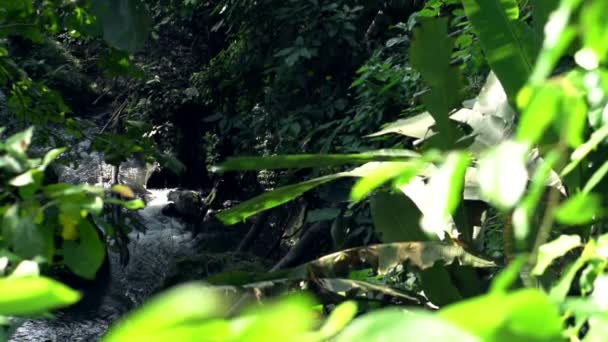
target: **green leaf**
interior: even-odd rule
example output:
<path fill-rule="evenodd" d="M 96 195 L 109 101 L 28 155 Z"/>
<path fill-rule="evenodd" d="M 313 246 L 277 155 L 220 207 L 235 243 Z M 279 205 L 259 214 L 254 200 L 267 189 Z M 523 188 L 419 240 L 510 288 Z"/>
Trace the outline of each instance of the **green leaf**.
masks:
<path fill-rule="evenodd" d="M 539 247 L 538 255 L 538 259 L 534 268 L 531 273 L 538 276 L 543 274 L 549 265 L 556 259 L 565 255 L 569 251 L 582 245 L 581 237 L 576 235 L 562 235 L 558 238 Z"/>
<path fill-rule="evenodd" d="M 442 144 L 444 148 L 448 148 L 455 142 L 452 124 L 449 118 L 449 111 L 460 104 L 462 92 L 461 76 L 458 68 L 450 65 L 450 61 L 453 47 L 453 38 L 449 38 L 447 34 L 447 18 L 423 20 L 420 26 L 415 29 L 410 49 L 411 65 L 419 71 L 426 83 L 430 86 L 431 90 L 423 96 L 423 102 L 437 124 L 439 131 L 442 135 Z"/>
<path fill-rule="evenodd" d="M 26 130 L 22 132 L 16 134 L 8 138 L 5 143 L 5 148 L 7 152 L 11 155 L 15 157 L 24 158 L 26 157 L 26 152 L 30 146 L 34 130 L 32 126 Z"/>
<path fill-rule="evenodd" d="M 423 139 L 434 134 L 431 130 L 431 128 L 435 123 L 435 121 L 430 113 L 426 112 L 414 116 L 395 121 L 380 131 L 366 136 L 367 137 L 376 137 L 392 133 L 395 133 L 418 139 Z"/>
<path fill-rule="evenodd" d="M 438 316 L 485 341 L 507 342 L 516 341 L 561 341 L 562 323 L 558 308 L 550 301 L 548 296 L 538 289 L 525 289 L 507 294 L 491 294 L 460 302 L 440 310 Z"/>
<path fill-rule="evenodd" d="M 244 317 L 249 318 L 244 327 L 239 327 L 239 323 L 235 323 L 235 327 L 241 328 L 238 336 L 235 336 L 234 341 L 291 341 L 312 329 L 315 323 L 315 314 L 312 309 L 315 303 L 308 295 L 296 294 L 282 298 L 282 300 L 267 306 L 256 308 L 244 313 Z M 280 321 L 280 329 L 276 327 Z"/>
<path fill-rule="evenodd" d="M 321 185 L 341 178 L 350 177 L 365 177 L 384 164 L 381 162 L 372 162 L 363 165 L 350 171 L 338 173 L 316 178 L 303 182 L 282 187 L 266 193 L 252 199 L 246 201 L 232 208 L 220 212 L 217 216 L 224 224 L 230 225 L 238 223 L 262 211 L 273 208 L 288 202 L 308 191 L 309 191 Z"/>
<path fill-rule="evenodd" d="M 334 336 L 350 323 L 357 313 L 357 306 L 356 302 L 352 301 L 346 301 L 337 306 L 331 313 L 321 328 L 320 333 L 323 339 L 328 339 Z"/>
<path fill-rule="evenodd" d="M 526 146 L 511 141 L 507 141 L 487 152 L 479 161 L 479 169 L 477 175 L 482 195 L 490 202 L 502 209 L 507 209 L 511 208 L 518 203 L 525 191 L 528 180 L 528 174 L 526 166 L 526 162 L 528 150 Z"/>
<path fill-rule="evenodd" d="M 351 200 L 356 201 L 360 201 L 377 188 L 387 182 L 399 176 L 400 182 L 406 182 L 416 176 L 424 164 L 422 162 L 414 161 L 412 162 L 387 162 L 366 176 L 356 182 L 351 191 Z"/>
<path fill-rule="evenodd" d="M 43 159 L 42 165 L 41 166 L 43 169 L 47 167 L 63 153 L 67 150 L 64 148 L 55 148 L 57 149 L 53 149 L 46 153 Z"/>
<path fill-rule="evenodd" d="M 532 13 L 533 27 L 536 33 L 540 37 L 544 37 L 544 27 L 547 22 L 552 11 L 556 9 L 559 4 L 559 1 L 551 0 L 531 0 L 532 6 Z"/>
<path fill-rule="evenodd" d="M 3 235 L 9 237 L 9 241 L 12 247 L 14 252 L 22 258 L 27 259 L 33 259 L 37 257 L 41 257 L 47 260 L 51 260 L 54 252 L 54 247 L 53 232 L 47 227 L 41 227 L 35 224 L 33 219 L 28 216 L 16 217 L 16 222 L 6 216 L 13 215 L 14 211 L 10 210 L 5 215 L 5 219 L 2 224 L 8 224 L 3 227 Z"/>
<path fill-rule="evenodd" d="M 608 136 L 608 125 L 605 125 L 600 128 L 591 134 L 591 137 L 584 143 L 576 148 L 572 153 L 570 157 L 571 161 L 563 170 L 560 176 L 564 177 L 577 167 L 583 159 L 584 160 L 592 151 L 596 150 L 600 143 L 602 143 Z"/>
<path fill-rule="evenodd" d="M 540 47 L 540 39 L 527 25 L 519 20 L 519 9 L 517 0 L 463 0 L 463 5 L 467 16 L 479 36 L 481 45 L 490 66 L 497 76 L 504 88 L 510 101 L 514 102 L 518 92 L 526 83 L 533 69 L 537 52 Z"/>
<path fill-rule="evenodd" d="M 291 168 L 304 168 L 319 167 L 338 166 L 348 164 L 353 164 L 366 163 L 372 161 L 402 161 L 421 156 L 418 153 L 407 150 L 389 150 L 383 150 L 371 151 L 358 154 L 314 154 L 292 155 L 286 155 L 262 157 L 244 157 L 228 158 L 226 162 L 211 169 L 215 172 L 276 169 Z"/>
<path fill-rule="evenodd" d="M 178 286 L 151 299 L 143 306 L 130 314 L 112 327 L 108 334 L 104 337 L 103 342 L 134 341 L 159 341 L 159 333 L 168 332 L 163 338 L 179 336 L 179 328 L 190 325 L 194 322 L 203 322 L 204 320 L 221 317 L 229 307 L 225 304 L 219 292 L 197 282 Z"/>
<path fill-rule="evenodd" d="M 424 212 L 421 224 L 424 230 L 428 232 L 442 233 L 437 230 L 445 226 L 459 205 L 463 195 L 465 173 L 470 162 L 468 155 L 462 152 L 451 152 L 447 156 L 445 161 L 431 176 L 428 182 L 427 189 L 431 192 L 434 199 L 429 207 L 430 210 Z"/>
<path fill-rule="evenodd" d="M 106 258 L 106 251 L 104 243 L 100 239 L 100 237 L 96 229 L 87 219 L 80 221 L 78 225 L 79 237 L 79 241 L 64 241 L 64 263 L 71 271 L 78 275 L 87 279 L 94 279 L 97 272 Z"/>
<path fill-rule="evenodd" d="M 0 279 L 0 315 L 7 316 L 21 316 L 38 314 L 69 305 L 73 304 L 80 299 L 80 294 L 66 286 L 54 280 L 43 277 L 9 277 Z"/>
<path fill-rule="evenodd" d="M 420 228 L 419 224 L 421 216 L 420 210 L 416 206 L 408 197 L 401 193 L 378 192 L 370 199 L 371 213 L 373 219 L 376 232 L 381 233 L 381 241 L 388 243 L 404 241 L 424 241 L 429 239 Z"/>
<path fill-rule="evenodd" d="M 491 294 L 497 294 L 506 293 L 509 289 L 520 277 L 520 272 L 527 263 L 528 259 L 527 255 L 520 255 L 514 260 L 493 279 L 490 291 Z"/>
<path fill-rule="evenodd" d="M 531 221 L 546 189 L 547 182 L 554 167 L 561 158 L 561 154 L 551 150 L 546 157 L 546 161 L 539 166 L 535 171 L 531 185 L 527 194 L 520 202 L 515 209 L 512 216 L 513 229 L 513 233 L 517 244 L 520 249 L 525 250 L 527 239 L 531 231 Z"/>
<path fill-rule="evenodd" d="M 326 183 L 347 176 L 340 173 L 313 179 L 299 183 L 282 187 L 270 192 L 265 193 L 252 199 L 246 201 L 232 208 L 220 212 L 216 215 L 224 224 L 231 225 L 236 224 L 262 211 L 273 208 L 288 202 L 308 191 Z"/>
<path fill-rule="evenodd" d="M 453 325 L 437 316 L 426 312 L 410 311 L 399 309 L 387 309 L 373 312 L 356 319 L 340 334 L 337 336 L 336 341 L 340 342 L 361 341 L 423 341 L 436 342 L 453 341 L 472 342 L 480 340 L 473 335 Z"/>
<path fill-rule="evenodd" d="M 126 201 L 121 200 L 114 198 L 106 198 L 103 200 L 107 203 L 120 205 L 129 210 L 139 210 L 145 208 L 145 202 L 141 199 L 137 199 Z"/>
<path fill-rule="evenodd" d="M 119 49 L 134 53 L 145 44 L 149 32 L 151 21 L 146 6 L 139 0 L 92 0 L 91 5 L 91 11 L 101 23 L 103 27 L 103 35 L 105 40 L 111 45 Z"/>
<path fill-rule="evenodd" d="M 601 217 L 602 215 L 601 199 L 599 195 L 591 193 L 582 193 L 582 192 L 574 195 L 556 209 L 556 218 L 560 223 L 570 225 L 583 225 Z"/>
<path fill-rule="evenodd" d="M 580 18 L 579 23 L 583 38 L 584 46 L 590 49 L 594 52 L 597 63 L 605 61 L 608 56 L 608 25 L 603 14 L 608 13 L 608 3 L 605 1 L 600 1 L 596 0 L 586 2 L 580 14 Z"/>
<path fill-rule="evenodd" d="M 555 84 L 548 83 L 538 88 L 534 89 L 531 100 L 525 104 L 519 104 L 525 109 L 520 119 L 517 134 L 517 140 L 531 145 L 536 144 L 542 137 L 546 130 L 556 118 L 559 113 L 561 104 L 560 104 L 563 93 L 561 88 Z"/>

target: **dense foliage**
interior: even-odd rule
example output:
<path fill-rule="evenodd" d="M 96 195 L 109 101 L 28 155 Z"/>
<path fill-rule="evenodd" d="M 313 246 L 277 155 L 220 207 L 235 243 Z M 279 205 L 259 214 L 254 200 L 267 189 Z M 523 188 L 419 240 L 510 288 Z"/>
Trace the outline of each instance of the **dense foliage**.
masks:
<path fill-rule="evenodd" d="M 33 316 L 77 302 L 80 294 L 52 278 L 56 269 L 67 269 L 81 278 L 94 279 L 106 256 L 105 240 L 121 244 L 130 227 L 111 216 L 118 210 L 138 210 L 144 203 L 130 187 L 118 183 L 109 188 L 59 183 L 53 178 L 52 165 L 74 161 L 66 148 L 86 134 L 116 169 L 132 157 L 162 164 L 150 181 L 160 186 L 199 188 L 209 192 L 205 202 L 227 229 L 255 218 L 237 251 L 246 250 L 252 236 L 270 245 L 277 239 L 261 239 L 264 229 L 279 235 L 278 241 L 294 239 L 285 256 L 266 273 L 226 272 L 167 290 L 112 326 L 105 341 L 228 340 L 322 340 L 605 341 L 607 240 L 605 230 L 608 117 L 608 26 L 602 16 L 608 11 L 607 1 L 428 0 L 379 2 L 330 0 L 250 1 L 155 0 L 19 1 L 4 3 L 0 9 L 0 91 L 8 96 L 0 114 L 7 131 L 0 146 L 0 324 L 12 329 L 14 316 Z M 88 127 L 99 116 L 105 120 L 101 130 Z M 194 225 L 208 225 L 208 217 L 194 215 Z"/>

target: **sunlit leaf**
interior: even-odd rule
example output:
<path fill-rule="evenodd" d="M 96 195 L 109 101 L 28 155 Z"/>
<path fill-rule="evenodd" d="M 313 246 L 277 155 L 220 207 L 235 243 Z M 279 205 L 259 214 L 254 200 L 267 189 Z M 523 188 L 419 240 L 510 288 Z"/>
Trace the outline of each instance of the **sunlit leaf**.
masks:
<path fill-rule="evenodd" d="M 516 142 L 506 141 L 490 151 L 481 158 L 477 175 L 482 195 L 488 200 L 500 208 L 505 209 L 511 208 L 517 203 L 524 193 L 528 179 L 528 174 L 526 166 L 526 160 L 528 152 L 527 146 L 515 143 Z"/>
<path fill-rule="evenodd" d="M 239 335 L 233 340 L 248 341 L 289 341 L 311 330 L 315 323 L 315 314 L 312 309 L 315 303 L 308 295 L 297 294 L 283 298 L 279 301 L 270 305 L 253 309 L 242 315 L 248 319 L 245 323 L 245 328 L 239 327 Z M 277 328 L 277 322 L 280 322 L 280 329 Z"/>
<path fill-rule="evenodd" d="M 131 188 L 125 185 L 119 184 L 115 184 L 117 185 L 112 186 L 111 191 L 123 197 L 131 199 L 135 198 L 135 194 Z"/>
<path fill-rule="evenodd" d="M 371 151 L 358 154 L 315 154 L 293 155 L 285 155 L 261 157 L 240 157 L 228 158 L 227 161 L 213 168 L 214 172 L 234 171 L 275 169 L 290 168 L 304 168 L 317 167 L 338 166 L 348 164 L 366 163 L 372 161 L 400 161 L 407 160 L 411 158 L 419 157 L 418 153 L 407 150 L 389 150 Z"/>
<path fill-rule="evenodd" d="M 112 328 L 104 338 L 103 342 L 126 341 L 159 341 L 155 337 L 161 333 L 189 325 L 195 321 L 201 321 L 222 316 L 228 308 L 226 304 L 218 292 L 206 286 L 196 283 L 190 283 L 173 288 L 149 300 L 144 306 L 128 315 Z"/>
<path fill-rule="evenodd" d="M 532 182 L 528 192 L 524 198 L 519 202 L 512 215 L 513 232 L 516 242 L 521 249 L 526 249 L 525 243 L 531 231 L 531 220 L 545 192 L 547 181 L 551 175 L 552 169 L 560 159 L 561 155 L 555 152 L 550 152 L 547 156 L 545 162 L 541 164 L 536 170 L 532 178 Z"/>
<path fill-rule="evenodd" d="M 381 136 L 386 134 L 395 133 L 414 138 L 421 139 L 428 137 L 434 134 L 430 129 L 435 123 L 435 121 L 429 112 L 424 112 L 424 113 L 413 116 L 406 119 L 401 119 L 392 123 L 380 131 L 369 135 L 366 137 L 374 137 Z"/>
<path fill-rule="evenodd" d="M 463 0 L 463 5 L 467 16 L 479 36 L 481 45 L 486 55 L 489 65 L 495 73 L 503 86 L 510 100 L 514 102 L 518 92 L 528 80 L 533 68 L 537 52 L 540 47 L 540 39 L 524 22 L 519 21 L 519 13 L 518 2 L 514 0 Z"/>
<path fill-rule="evenodd" d="M 561 104 L 561 97 L 563 93 L 561 88 L 554 84 L 548 84 L 535 89 L 531 99 L 528 103 L 519 105 L 526 108 L 522 115 L 519 122 L 517 136 L 518 141 L 527 143 L 531 145 L 536 143 L 540 140 L 544 133 L 559 113 Z"/>
<path fill-rule="evenodd" d="M 22 132 L 16 134 L 8 138 L 5 143 L 4 147 L 9 154 L 20 157 L 25 157 L 25 154 L 29 147 L 31 143 L 34 129 L 31 127 L 26 130 Z"/>
<path fill-rule="evenodd" d="M 491 294 L 495 294 L 506 293 L 509 289 L 520 277 L 520 272 L 525 265 L 528 261 L 527 255 L 521 255 L 514 260 L 505 268 L 493 279 L 492 284 L 490 291 Z"/>
<path fill-rule="evenodd" d="M 64 153 L 66 149 L 64 148 L 55 148 L 57 149 L 53 149 L 46 153 L 43 159 L 42 165 L 40 165 L 44 168 L 48 167 L 49 165 L 63 153 Z"/>
<path fill-rule="evenodd" d="M 605 60 L 608 56 L 608 25 L 603 14 L 608 13 L 608 3 L 605 1 L 594 0 L 596 1 L 586 1 L 580 14 L 580 28 L 582 33 L 584 45 L 592 50 L 598 63 Z"/>
<path fill-rule="evenodd" d="M 56 281 L 45 277 L 10 277 L 0 279 L 0 315 L 10 316 L 17 315 L 17 316 L 38 314 L 72 304 L 76 302 L 80 299 L 79 293 Z"/>
<path fill-rule="evenodd" d="M 417 175 L 418 171 L 423 165 L 421 162 L 413 162 L 387 162 L 365 177 L 356 182 L 351 191 L 351 199 L 354 201 L 359 201 L 365 197 L 374 190 L 383 184 L 399 176 L 400 182 L 407 182 L 408 177 L 410 179 Z"/>
<path fill-rule="evenodd" d="M 355 316 L 357 312 L 357 306 L 356 302 L 352 301 L 346 301 L 337 306 L 331 313 L 330 315 L 324 323 L 320 330 L 321 335 L 325 338 L 329 338 L 335 335 L 343 329 Z"/>
<path fill-rule="evenodd" d="M 453 341 L 472 342 L 481 340 L 473 335 L 455 326 L 435 315 L 425 312 L 408 311 L 400 309 L 385 309 L 385 310 L 373 312 L 356 319 L 335 339 L 339 342 L 362 341 L 425 341 L 434 342 Z"/>
<path fill-rule="evenodd" d="M 469 253 L 457 245 L 450 245 L 438 242 L 396 242 L 349 249 L 327 255 L 295 268 L 291 271 L 292 275 L 306 276 L 307 272 L 311 271 L 318 277 L 343 277 L 348 275 L 351 271 L 368 268 L 377 269 L 378 273 L 383 274 L 396 266 L 408 263 L 422 270 L 430 268 L 440 260 L 445 266 L 456 262 L 460 265 L 467 265 L 475 267 L 495 267 L 496 265 L 493 261 L 487 260 Z"/>
<path fill-rule="evenodd" d="M 552 303 L 547 295 L 538 289 L 525 289 L 506 294 L 492 294 L 479 297 L 457 303 L 440 310 L 439 316 L 485 341 L 556 341 L 561 340 L 562 323 L 558 308 Z"/>
<path fill-rule="evenodd" d="M 584 143 L 575 149 L 572 153 L 570 157 L 571 161 L 564 169 L 560 175 L 564 176 L 568 174 L 579 165 L 581 161 L 585 158 L 594 150 L 598 147 L 601 142 L 605 140 L 608 136 L 608 125 L 605 125 L 596 131 L 592 133 L 591 137 Z"/>
<path fill-rule="evenodd" d="M 462 200 L 465 174 L 470 161 L 467 154 L 460 152 L 452 152 L 446 157 L 446 161 L 432 174 L 428 182 L 427 189 L 432 195 L 434 199 L 430 207 L 430 211 L 425 212 L 421 222 L 421 226 L 425 231 L 437 233 L 440 237 L 443 234 L 438 230 L 445 226 L 447 222 Z"/>
<path fill-rule="evenodd" d="M 538 251 L 538 258 L 535 266 L 532 272 L 535 275 L 542 275 L 549 265 L 556 259 L 563 256 L 572 249 L 583 246 L 582 245 L 581 237 L 576 235 L 561 235 L 560 237 L 541 246 Z"/>
<path fill-rule="evenodd" d="M 602 215 L 601 199 L 599 195 L 591 193 L 577 193 L 572 197 L 558 207 L 555 214 L 557 220 L 561 223 L 571 225 L 579 225 L 591 222 L 595 219 L 600 218 Z"/>

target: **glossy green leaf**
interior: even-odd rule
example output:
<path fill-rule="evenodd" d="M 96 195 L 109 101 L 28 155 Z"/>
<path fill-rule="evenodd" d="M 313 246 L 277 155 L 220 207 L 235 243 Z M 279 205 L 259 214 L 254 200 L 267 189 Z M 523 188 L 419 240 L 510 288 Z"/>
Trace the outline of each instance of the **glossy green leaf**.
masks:
<path fill-rule="evenodd" d="M 387 309 L 368 314 L 354 320 L 341 334 L 337 336 L 336 341 L 340 342 L 363 341 L 418 341 L 441 342 L 447 341 L 472 342 L 481 340 L 473 335 L 449 323 L 437 316 L 426 312 L 408 311 L 400 309 Z"/>
<path fill-rule="evenodd" d="M 497 76 L 504 88 L 510 100 L 514 102 L 518 92 L 526 83 L 532 71 L 537 53 L 540 47 L 540 40 L 531 28 L 519 20 L 519 9 L 517 0 L 463 0 L 463 5 L 467 16 L 479 36 L 481 45 L 490 66 Z"/>
<path fill-rule="evenodd" d="M 601 205 L 601 199 L 599 195 L 591 193 L 577 193 L 558 207 L 555 214 L 558 221 L 563 224 L 572 225 L 579 225 L 591 222 L 592 221 L 601 217 L 603 213 Z"/>
<path fill-rule="evenodd" d="M 538 256 L 535 267 L 533 268 L 532 273 L 539 276 L 543 274 L 547 268 L 554 260 L 563 256 L 572 249 L 583 246 L 582 245 L 581 237 L 576 235 L 561 235 L 560 237 L 541 246 L 538 251 Z"/>
<path fill-rule="evenodd" d="M 528 151 L 527 146 L 510 141 L 507 141 L 491 150 L 480 159 L 477 177 L 482 195 L 489 201 L 500 208 L 505 209 L 511 208 L 518 203 L 525 191 L 528 180 L 528 174 L 526 166 L 526 162 Z"/>
<path fill-rule="evenodd" d="M 414 158 L 419 157 L 418 153 L 407 150 L 379 150 L 356 154 L 314 154 L 292 155 L 283 155 L 263 157 L 240 157 L 228 158 L 227 161 L 213 168 L 214 172 L 258 170 L 292 168 L 302 168 L 319 167 L 338 166 L 348 164 L 355 164 L 364 163 L 372 161 L 402 161 Z"/>
<path fill-rule="evenodd" d="M 26 315 L 30 315 L 43 313 L 53 309 L 57 309 L 77 302 L 80 298 L 80 294 L 66 286 L 54 280 L 43 277 L 9 277 L 0 279 L 0 315 L 10 316 L 15 315 L 19 316 Z"/>
<path fill-rule="evenodd" d="M 466 331 L 478 337 L 484 341 L 508 342 L 515 341 L 557 341 L 561 340 L 562 323 L 558 308 L 550 301 L 549 297 L 540 290 L 532 289 L 525 289 L 506 294 L 492 294 L 479 297 L 457 303 L 440 310 L 439 316 Z"/>

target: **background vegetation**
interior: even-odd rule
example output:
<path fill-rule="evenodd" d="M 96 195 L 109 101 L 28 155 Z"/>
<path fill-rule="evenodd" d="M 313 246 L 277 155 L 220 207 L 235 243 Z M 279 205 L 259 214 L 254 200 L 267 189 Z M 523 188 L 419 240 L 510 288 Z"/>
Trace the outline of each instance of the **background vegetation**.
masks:
<path fill-rule="evenodd" d="M 42 1 L 14 0 L 0 6 L 0 91 L 4 98 L 0 150 L 0 323 L 7 328 L 1 338 L 7 339 L 15 326 L 12 317 L 35 316 L 78 302 L 80 294 L 62 283 L 58 268 L 94 282 L 107 259 L 106 241 L 124 252 L 130 226 L 114 213 L 142 209 L 141 190 L 118 183 L 106 189 L 83 184 L 58 183 L 52 165 L 76 161 L 68 149 L 86 137 L 117 171 L 130 158 L 161 165 L 148 180 L 148 187 L 176 187 L 199 190 L 204 195 L 204 212 L 195 212 L 188 220 L 199 232 L 221 223 L 238 233 L 237 252 L 249 252 L 274 262 L 268 272 L 226 272 L 172 287 L 113 325 L 104 341 L 229 340 L 323 340 L 602 341 L 606 339 L 607 236 L 605 232 L 608 114 L 608 24 L 602 18 L 608 11 L 607 1 L 426 0 L 420 1 L 264 0 L 134 0 Z"/>

